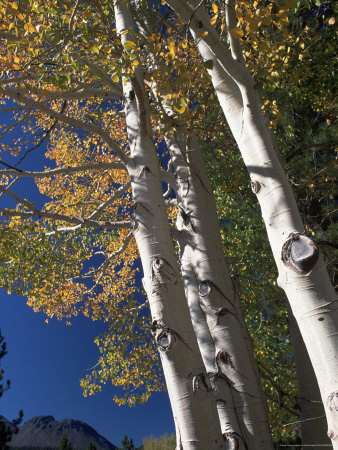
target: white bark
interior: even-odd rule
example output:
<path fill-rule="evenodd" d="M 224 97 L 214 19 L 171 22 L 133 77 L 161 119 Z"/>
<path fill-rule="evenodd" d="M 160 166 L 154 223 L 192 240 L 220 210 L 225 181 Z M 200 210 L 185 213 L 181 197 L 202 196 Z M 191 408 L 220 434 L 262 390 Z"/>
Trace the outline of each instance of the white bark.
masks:
<path fill-rule="evenodd" d="M 305 346 L 296 321 L 290 308 L 288 308 L 288 321 L 291 337 L 295 361 L 298 387 L 297 392 L 297 404 L 299 405 L 300 417 L 299 416 L 301 430 L 302 444 L 306 446 L 306 450 L 314 450 L 318 449 L 318 444 L 330 448 L 330 441 L 327 435 L 327 423 L 323 404 L 321 400 L 318 384 Z"/>
<path fill-rule="evenodd" d="M 180 212 L 177 222 L 180 232 L 181 269 L 193 324 L 205 365 L 213 386 L 223 433 L 230 448 L 268 449 L 273 447 L 268 424 L 266 405 L 253 355 L 253 351 L 240 306 L 236 288 L 225 262 L 219 231 L 215 202 L 197 141 L 192 137 L 187 139 L 183 128 L 166 140 L 176 172 L 178 188 L 178 204 Z"/>
<path fill-rule="evenodd" d="M 208 378 L 205 370 L 191 322 L 184 291 L 169 230 L 169 226 L 162 194 L 160 168 L 153 141 L 148 112 L 149 104 L 146 92 L 143 85 L 142 70 L 140 65 L 135 71 L 133 79 L 129 81 L 125 80 L 123 84 L 127 131 L 132 160 L 127 166 L 130 175 L 135 207 L 133 223 L 134 234 L 140 253 L 144 275 L 144 285 L 148 296 L 152 318 L 152 329 L 159 350 L 174 415 L 177 421 L 183 449 L 225 449 L 221 432 L 215 403 Z M 122 34 L 123 31 L 132 29 L 133 25 L 127 5 L 121 2 L 115 8 L 116 26 L 123 42 L 133 39 L 132 33 Z"/>
<path fill-rule="evenodd" d="M 328 421 L 328 433 L 336 450 L 338 446 L 338 316 L 337 299 L 329 279 L 325 266 L 313 241 L 304 235 L 304 229 L 292 191 L 280 162 L 275 144 L 264 118 L 256 85 L 242 61 L 234 59 L 230 51 L 221 41 L 216 31 L 210 24 L 209 16 L 198 0 L 193 0 L 183 3 L 176 0 L 166 1 L 189 25 L 204 60 L 214 60 L 214 66 L 210 73 L 221 106 L 238 145 L 252 182 L 252 186 L 260 204 L 271 247 L 279 273 L 278 283 L 284 289 L 301 332 L 317 377 Z M 207 30 L 207 35 L 200 37 Z"/>

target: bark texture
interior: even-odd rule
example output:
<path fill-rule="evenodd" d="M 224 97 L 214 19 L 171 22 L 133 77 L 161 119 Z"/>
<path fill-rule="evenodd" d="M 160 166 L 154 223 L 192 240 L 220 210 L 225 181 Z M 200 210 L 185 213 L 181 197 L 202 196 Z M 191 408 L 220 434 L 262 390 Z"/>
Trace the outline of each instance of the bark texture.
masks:
<path fill-rule="evenodd" d="M 227 4 L 227 23 L 229 30 L 229 47 L 222 42 L 201 2 L 192 0 L 183 3 L 176 0 L 168 0 L 167 3 L 188 23 L 203 59 L 213 61 L 213 69 L 209 70 L 218 99 L 240 150 L 251 179 L 253 188 L 259 202 L 273 254 L 279 273 L 278 283 L 285 291 L 296 319 L 316 374 L 328 422 L 328 434 L 332 440 L 334 448 L 338 447 L 338 303 L 325 266 L 312 241 L 306 237 L 302 221 L 290 186 L 281 164 L 278 152 L 261 110 L 261 104 L 256 84 L 245 66 L 241 55 L 239 41 L 231 36 L 231 29 L 234 19 L 233 0 Z"/>
<path fill-rule="evenodd" d="M 144 276 L 144 285 L 150 304 L 152 319 L 152 331 L 161 356 L 162 363 L 174 415 L 177 421 L 183 449 L 225 449 L 216 408 L 208 377 L 204 367 L 192 325 L 178 266 L 169 230 L 169 226 L 163 199 L 159 164 L 152 138 L 148 109 L 149 103 L 143 83 L 142 67 L 137 67 L 131 80 L 124 80 L 123 87 L 126 122 L 132 162 L 128 163 L 128 167 L 135 204 L 132 225 L 135 238 L 140 252 Z M 127 3 L 122 2 L 115 6 L 116 26 L 123 44 L 126 40 L 133 40 L 133 31 L 123 32 L 134 29 Z"/>
<path fill-rule="evenodd" d="M 297 381 L 298 386 L 297 403 L 299 405 L 301 434 L 303 445 L 306 445 L 306 449 L 313 450 L 318 449 L 318 445 L 324 445 L 330 448 L 330 440 L 327 435 L 327 423 L 323 404 L 321 400 L 318 384 L 305 346 L 296 321 L 289 307 L 288 320 L 294 353 L 296 367 Z"/>
<path fill-rule="evenodd" d="M 180 234 L 179 242 L 180 248 L 181 269 L 193 324 L 206 368 L 214 391 L 223 434 L 229 448 L 273 449 L 268 423 L 266 404 L 253 354 L 251 343 L 241 310 L 236 284 L 231 277 L 225 261 L 220 237 L 215 203 L 199 146 L 194 136 L 187 138 L 185 130 L 181 128 L 168 139 L 167 143 L 176 174 L 178 189 L 177 198 L 180 212 L 177 223 Z"/>

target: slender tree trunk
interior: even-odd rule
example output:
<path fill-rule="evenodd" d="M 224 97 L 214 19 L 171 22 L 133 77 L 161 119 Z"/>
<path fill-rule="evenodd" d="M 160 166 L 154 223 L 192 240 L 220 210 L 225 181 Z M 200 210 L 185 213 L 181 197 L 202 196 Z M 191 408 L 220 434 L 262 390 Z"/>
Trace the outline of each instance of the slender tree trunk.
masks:
<path fill-rule="evenodd" d="M 178 188 L 177 196 L 180 213 L 177 221 L 181 257 L 181 269 L 193 324 L 206 368 L 211 380 L 217 404 L 223 434 L 227 440 L 228 448 L 268 449 L 273 447 L 267 417 L 267 408 L 258 373 L 248 332 L 243 317 L 235 284 L 231 277 L 225 262 L 219 231 L 215 202 L 198 143 L 194 137 L 187 139 L 185 130 L 181 128 L 166 141 L 175 169 Z"/>
<path fill-rule="evenodd" d="M 317 450 L 319 445 L 325 445 L 329 449 L 330 440 L 327 435 L 327 423 L 318 385 L 310 360 L 296 321 L 289 306 L 288 311 L 288 322 L 293 346 L 296 369 L 298 388 L 297 401 L 300 411 L 302 445 L 306 445 L 306 450 Z"/>
<path fill-rule="evenodd" d="M 123 87 L 128 138 L 133 162 L 128 167 L 135 203 L 133 225 L 134 234 L 140 253 L 144 275 L 144 286 L 148 296 L 152 318 L 152 330 L 160 353 L 167 386 L 175 417 L 177 421 L 183 449 L 225 449 L 225 444 L 222 436 L 215 402 L 199 350 L 189 314 L 182 282 L 170 234 L 168 220 L 163 199 L 159 163 L 153 141 L 149 117 L 149 103 L 143 83 L 143 70 L 140 64 L 131 79 L 123 81 Z M 123 44 L 128 40 L 133 42 L 133 22 L 126 2 L 119 2 L 115 7 L 116 26 Z"/>
<path fill-rule="evenodd" d="M 183 3 L 176 0 L 166 1 L 189 25 L 203 58 L 214 62 L 213 69 L 209 70 L 220 103 L 240 150 L 251 179 L 252 187 L 260 204 L 268 236 L 279 274 L 278 283 L 285 291 L 296 319 L 316 374 L 328 422 L 328 435 L 332 439 L 334 448 L 338 449 L 338 306 L 337 299 L 315 241 L 306 236 L 300 215 L 290 186 L 280 161 L 274 140 L 263 116 L 257 86 L 243 63 L 239 41 L 230 34 L 235 19 L 232 13 L 234 1 L 230 2 L 228 9 L 228 31 L 230 50 L 221 40 L 216 30 L 210 23 L 210 19 L 205 9 L 198 0 L 192 0 Z"/>

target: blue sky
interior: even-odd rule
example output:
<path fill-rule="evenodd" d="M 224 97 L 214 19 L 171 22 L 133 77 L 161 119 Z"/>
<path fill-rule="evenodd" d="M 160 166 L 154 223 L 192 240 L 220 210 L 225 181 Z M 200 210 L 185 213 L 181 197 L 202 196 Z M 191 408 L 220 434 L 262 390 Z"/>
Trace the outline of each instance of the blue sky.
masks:
<path fill-rule="evenodd" d="M 46 316 L 41 313 L 34 313 L 32 309 L 26 305 L 26 298 L 8 294 L 0 287 L 0 328 L 7 344 L 8 353 L 1 362 L 5 372 L 5 379 L 11 379 L 12 388 L 0 399 L 0 413 L 10 420 L 16 418 L 20 409 L 24 409 L 24 421 L 40 415 L 52 415 L 58 420 L 73 418 L 86 422 L 114 444 L 118 446 L 126 433 L 138 445 L 142 445 L 142 438 L 152 435 L 156 436 L 174 432 L 174 424 L 167 394 L 154 394 L 148 403 L 131 408 L 118 406 L 113 402 L 114 388 L 110 385 L 94 396 L 84 398 L 78 381 L 85 376 L 97 361 L 99 356 L 98 348 L 93 341 L 95 337 L 105 330 L 106 325 L 101 322 L 94 322 L 82 316 L 72 318 L 72 326 L 66 326 L 65 322 L 49 318 L 49 324 L 45 323 Z M 39 193 L 32 179 L 23 179 L 15 185 L 14 191 L 20 195 L 35 203 L 39 209 L 47 198 Z M 18 166 L 22 169 L 31 170 L 43 170 L 45 165 L 53 168 L 53 162 L 44 158 L 46 143 L 34 151 Z M 14 206 L 14 202 L 5 195 L 0 200 L 0 207 Z M 14 164 L 18 160 L 7 153 L 0 153 L 0 157 L 10 164 Z M 12 124 L 10 114 L 1 114 L 1 123 Z M 3 141 L 11 146 L 11 141 L 6 135 Z M 18 136 L 19 130 L 14 129 L 14 136 Z"/>
<path fill-rule="evenodd" d="M 175 431 L 167 393 L 154 394 L 148 403 L 131 408 L 118 406 L 113 402 L 114 388 L 108 385 L 102 392 L 90 397 L 84 398 L 78 382 L 97 361 L 98 350 L 93 341 L 94 337 L 104 330 L 104 324 L 81 317 L 72 319 L 72 326 L 66 326 L 65 322 L 52 319 L 46 325 L 44 313 L 35 313 L 26 304 L 26 298 L 7 294 L 4 290 L 0 290 L 0 328 L 7 344 L 8 353 L 1 362 L 5 372 L 5 379 L 11 379 L 11 388 L 0 400 L 0 413 L 9 419 L 17 418 L 19 409 L 24 409 L 24 421 L 39 415 L 52 415 L 58 420 L 73 418 L 86 422 L 114 444 L 119 445 L 125 433 L 132 438 L 137 446 L 142 444 L 142 438 L 152 435 L 158 436 Z"/>

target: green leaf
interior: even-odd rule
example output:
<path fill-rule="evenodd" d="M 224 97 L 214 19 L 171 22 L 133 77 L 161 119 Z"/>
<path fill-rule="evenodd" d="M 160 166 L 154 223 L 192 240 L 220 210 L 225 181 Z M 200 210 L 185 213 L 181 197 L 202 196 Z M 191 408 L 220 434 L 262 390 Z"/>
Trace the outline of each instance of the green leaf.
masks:
<path fill-rule="evenodd" d="M 214 61 L 212 60 L 206 60 L 203 65 L 204 65 L 205 68 L 211 70 L 212 70 L 214 65 Z"/>

